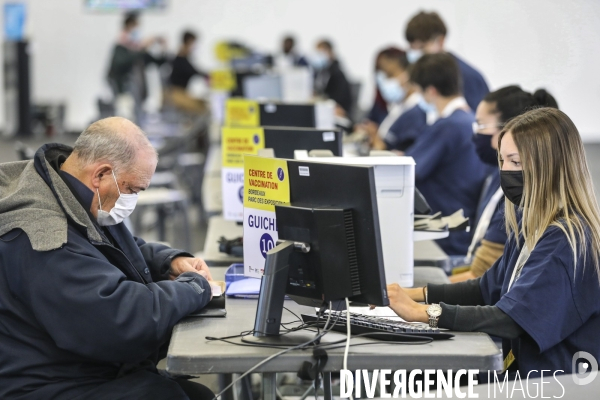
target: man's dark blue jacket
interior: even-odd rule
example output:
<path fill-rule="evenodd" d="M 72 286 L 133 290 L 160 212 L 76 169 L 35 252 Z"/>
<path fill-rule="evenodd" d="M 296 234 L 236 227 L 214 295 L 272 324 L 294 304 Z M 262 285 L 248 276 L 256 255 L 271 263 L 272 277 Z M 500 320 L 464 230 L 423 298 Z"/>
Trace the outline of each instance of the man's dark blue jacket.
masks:
<path fill-rule="evenodd" d="M 199 275 L 175 281 L 166 280 L 172 259 L 189 254 L 161 245 L 147 243 L 132 236 L 123 224 L 100 228 L 57 170 L 60 161 L 68 156 L 73 149 L 55 144 L 43 146 L 37 153 L 34 161 L 0 164 L 0 399 L 70 399 L 84 394 L 88 390 L 144 366 L 154 370 L 160 347 L 167 342 L 173 326 L 183 317 L 202 308 L 210 299 L 210 289 L 207 281 Z"/>

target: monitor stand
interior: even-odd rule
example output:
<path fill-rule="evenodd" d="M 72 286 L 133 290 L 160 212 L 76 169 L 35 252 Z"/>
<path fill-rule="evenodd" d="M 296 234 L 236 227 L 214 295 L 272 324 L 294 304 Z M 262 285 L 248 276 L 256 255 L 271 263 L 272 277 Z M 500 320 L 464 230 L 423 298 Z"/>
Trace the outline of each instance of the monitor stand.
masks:
<path fill-rule="evenodd" d="M 297 345 L 310 341 L 315 336 L 295 333 L 281 335 L 280 329 L 288 277 L 290 255 L 295 251 L 310 252 L 310 246 L 305 243 L 290 241 L 280 241 L 278 245 L 267 253 L 264 272 L 262 277 L 254 328 L 254 336 L 245 338 L 244 341 L 259 344 L 280 346 Z"/>

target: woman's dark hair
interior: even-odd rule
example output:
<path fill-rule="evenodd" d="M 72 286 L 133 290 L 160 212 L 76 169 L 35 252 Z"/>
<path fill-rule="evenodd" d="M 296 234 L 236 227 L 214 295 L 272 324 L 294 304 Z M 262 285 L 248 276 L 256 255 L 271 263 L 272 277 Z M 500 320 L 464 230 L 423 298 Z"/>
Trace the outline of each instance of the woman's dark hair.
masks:
<path fill-rule="evenodd" d="M 511 85 L 489 93 L 484 97 L 483 101 L 492 104 L 494 108 L 493 113 L 499 114 L 500 122 L 505 123 L 517 116 L 531 109 L 538 107 L 549 107 L 559 109 L 558 105 L 554 97 L 544 89 L 538 89 L 532 94 L 523 90 L 517 85 Z"/>
<path fill-rule="evenodd" d="M 381 51 L 377 56 L 376 69 L 377 71 L 377 65 L 380 58 L 386 58 L 394 61 L 398 63 L 404 70 L 408 69 L 410 64 L 407 58 L 406 52 L 400 49 L 394 47 L 390 47 Z"/>
<path fill-rule="evenodd" d="M 403 68 L 407 69 L 410 65 L 406 57 L 406 53 L 402 50 L 398 48 L 394 47 L 387 47 L 379 52 L 376 57 L 374 69 L 377 73 L 380 58 L 384 57 L 392 59 L 397 59 Z M 382 96 L 378 86 L 375 84 L 375 89 L 376 93 L 375 98 L 375 103 L 383 109 L 387 110 L 387 103 Z"/>
<path fill-rule="evenodd" d="M 461 78 L 458 65 L 454 58 L 449 53 L 440 53 L 436 54 L 427 54 L 421 57 L 410 69 L 410 79 L 424 90 L 431 85 L 438 91 L 441 96 L 447 97 L 460 94 L 461 92 Z"/>

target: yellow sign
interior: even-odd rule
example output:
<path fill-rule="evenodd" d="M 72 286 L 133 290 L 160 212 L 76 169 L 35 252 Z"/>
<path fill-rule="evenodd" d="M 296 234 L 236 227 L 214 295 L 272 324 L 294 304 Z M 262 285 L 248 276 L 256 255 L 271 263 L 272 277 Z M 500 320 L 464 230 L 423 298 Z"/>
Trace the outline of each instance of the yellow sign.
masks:
<path fill-rule="evenodd" d="M 273 158 L 266 158 L 255 156 L 244 156 L 244 207 L 268 211 L 275 211 L 275 204 L 289 204 L 290 198 L 289 177 L 286 160 Z"/>
<path fill-rule="evenodd" d="M 237 98 L 227 99 L 225 110 L 225 126 L 231 126 L 254 127 L 260 126 L 260 119 L 259 106 L 257 102 L 250 100 Z"/>
<path fill-rule="evenodd" d="M 214 70 L 210 72 L 210 85 L 213 90 L 230 91 L 235 90 L 237 85 L 234 72 L 228 69 L 221 70 Z"/>
<path fill-rule="evenodd" d="M 234 167 L 243 168 L 244 160 L 244 155 L 248 154 L 253 155 L 257 154 L 259 149 L 264 148 L 264 132 L 263 128 L 249 128 L 227 127 L 222 127 L 222 167 Z"/>

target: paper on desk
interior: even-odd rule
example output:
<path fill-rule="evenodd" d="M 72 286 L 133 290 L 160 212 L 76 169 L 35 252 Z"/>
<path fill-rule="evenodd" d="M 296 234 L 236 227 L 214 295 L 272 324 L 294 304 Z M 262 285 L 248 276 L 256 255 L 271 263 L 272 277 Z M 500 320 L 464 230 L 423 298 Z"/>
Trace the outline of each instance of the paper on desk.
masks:
<path fill-rule="evenodd" d="M 394 312 L 391 308 L 387 307 L 377 307 L 372 310 L 368 307 L 354 307 L 350 306 L 350 312 L 364 315 L 369 316 L 373 316 L 377 317 L 391 320 L 396 321 L 406 322 Z M 317 313 L 320 309 L 316 308 Z"/>
<path fill-rule="evenodd" d="M 229 286 L 226 294 L 229 296 L 258 296 L 260 291 L 261 279 L 255 278 L 248 278 L 232 282 Z"/>
<path fill-rule="evenodd" d="M 220 286 L 216 285 L 211 285 L 212 292 L 212 296 L 214 297 L 221 296 L 222 294 L 222 290 Z"/>
<path fill-rule="evenodd" d="M 225 288 L 226 286 L 224 281 L 211 281 L 210 283 L 212 291 L 212 296 L 215 297 L 221 296 L 225 292 Z"/>

